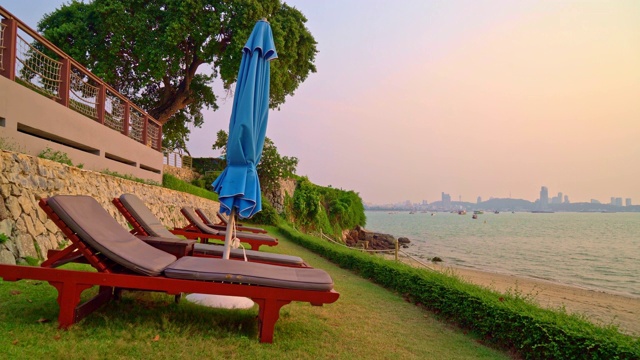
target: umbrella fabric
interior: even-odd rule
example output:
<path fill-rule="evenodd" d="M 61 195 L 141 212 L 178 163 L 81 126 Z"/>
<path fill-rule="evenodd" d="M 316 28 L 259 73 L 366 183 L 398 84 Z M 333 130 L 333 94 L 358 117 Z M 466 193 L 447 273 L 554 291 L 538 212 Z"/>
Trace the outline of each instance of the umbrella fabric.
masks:
<path fill-rule="evenodd" d="M 262 153 L 268 120 L 270 73 L 270 60 L 277 58 L 271 28 L 267 21 L 262 20 L 257 22 L 244 48 L 236 86 L 230 124 L 226 155 L 227 166 L 220 176 L 212 184 L 215 191 L 219 194 L 220 207 L 221 212 L 229 214 L 234 207 L 239 217 L 248 218 L 261 210 L 260 186 L 256 168 Z"/>

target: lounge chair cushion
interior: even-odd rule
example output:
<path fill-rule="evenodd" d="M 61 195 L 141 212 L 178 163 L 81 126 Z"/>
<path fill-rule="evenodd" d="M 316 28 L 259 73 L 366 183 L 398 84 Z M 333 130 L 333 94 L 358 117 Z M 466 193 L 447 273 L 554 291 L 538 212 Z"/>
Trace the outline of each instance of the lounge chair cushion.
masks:
<path fill-rule="evenodd" d="M 165 277 L 173 278 L 195 280 L 214 281 L 265 286 L 303 290 L 326 291 L 333 289 L 333 282 L 328 273 L 321 269 L 275 266 L 267 264 L 199 257 L 192 257 L 186 256 L 179 259 L 164 270 Z"/>
<path fill-rule="evenodd" d="M 224 236 L 226 232 L 213 229 L 206 225 L 197 215 L 192 207 L 183 207 L 182 212 L 192 224 L 196 225 L 198 229 L 203 233 L 214 235 L 219 235 Z M 254 240 L 259 240 L 267 242 L 277 242 L 277 240 L 269 235 L 256 233 L 246 232 L 241 232 L 236 232 L 236 236 L 241 239 Z"/>
<path fill-rule="evenodd" d="M 135 218 L 140 220 L 140 224 L 145 231 L 151 236 L 158 237 L 171 238 L 175 237 L 158 219 L 141 200 L 135 194 L 124 194 L 120 196 L 120 200 L 123 205 Z"/>
<path fill-rule="evenodd" d="M 145 275 L 156 276 L 160 275 L 167 266 L 175 261 L 177 257 L 157 249 L 141 241 L 131 234 L 124 228 L 92 197 L 79 195 L 57 195 L 48 199 L 47 203 L 66 225 L 91 247 L 99 251 L 112 260 L 128 269 Z"/>
<path fill-rule="evenodd" d="M 305 263 L 301 257 L 287 255 L 251 250 L 245 250 L 248 261 L 253 261 L 268 262 L 276 264 L 291 265 L 299 266 Z M 224 247 L 220 245 L 195 243 L 194 246 L 194 252 L 205 255 L 222 256 L 223 254 Z M 230 256 L 232 258 L 243 259 L 243 249 L 231 249 Z"/>

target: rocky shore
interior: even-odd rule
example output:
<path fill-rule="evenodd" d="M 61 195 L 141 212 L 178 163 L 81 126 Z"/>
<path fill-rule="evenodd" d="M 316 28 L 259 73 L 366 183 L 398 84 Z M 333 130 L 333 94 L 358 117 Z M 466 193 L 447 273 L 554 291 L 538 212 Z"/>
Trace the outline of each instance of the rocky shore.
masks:
<path fill-rule="evenodd" d="M 396 240 L 400 248 L 408 248 L 410 241 L 407 237 L 401 237 L 396 239 L 393 235 L 374 232 L 363 228 L 363 227 L 358 226 L 354 229 L 346 231 L 343 235 L 343 240 L 346 245 L 353 247 L 362 247 L 373 250 L 381 250 L 396 249 Z"/>

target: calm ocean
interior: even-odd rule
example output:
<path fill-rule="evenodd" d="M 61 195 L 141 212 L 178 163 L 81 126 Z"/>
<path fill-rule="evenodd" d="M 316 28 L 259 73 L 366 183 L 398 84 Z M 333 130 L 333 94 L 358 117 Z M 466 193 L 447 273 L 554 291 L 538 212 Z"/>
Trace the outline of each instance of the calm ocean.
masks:
<path fill-rule="evenodd" d="M 396 237 L 408 237 L 412 243 L 405 251 L 414 256 L 427 259 L 437 256 L 443 259 L 443 264 L 506 274 L 543 279 L 584 288 L 640 297 L 640 213 L 518 213 L 504 212 L 496 214 L 490 212 L 478 215 L 478 219 L 472 219 L 471 214 L 463 215 L 448 213 L 420 213 L 410 214 L 406 212 L 367 211 L 367 230 L 391 234 Z"/>

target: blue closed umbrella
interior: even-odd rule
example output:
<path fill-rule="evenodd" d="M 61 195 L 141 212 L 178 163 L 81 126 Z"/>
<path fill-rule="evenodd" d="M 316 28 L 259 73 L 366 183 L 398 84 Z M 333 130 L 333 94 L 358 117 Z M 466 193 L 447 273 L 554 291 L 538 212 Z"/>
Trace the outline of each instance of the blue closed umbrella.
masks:
<path fill-rule="evenodd" d="M 277 58 L 274 42 L 270 25 L 265 19 L 257 22 L 244 48 L 237 80 L 229 130 L 226 156 L 227 166 L 222 173 L 212 184 L 215 192 L 219 194 L 219 199 L 222 213 L 230 214 L 230 219 L 225 240 L 225 249 L 224 258 L 228 258 L 231 239 L 230 235 L 236 215 L 242 218 L 249 218 L 261 210 L 261 193 L 256 167 L 259 162 L 262 153 L 268 120 L 270 73 L 270 60 Z"/>

